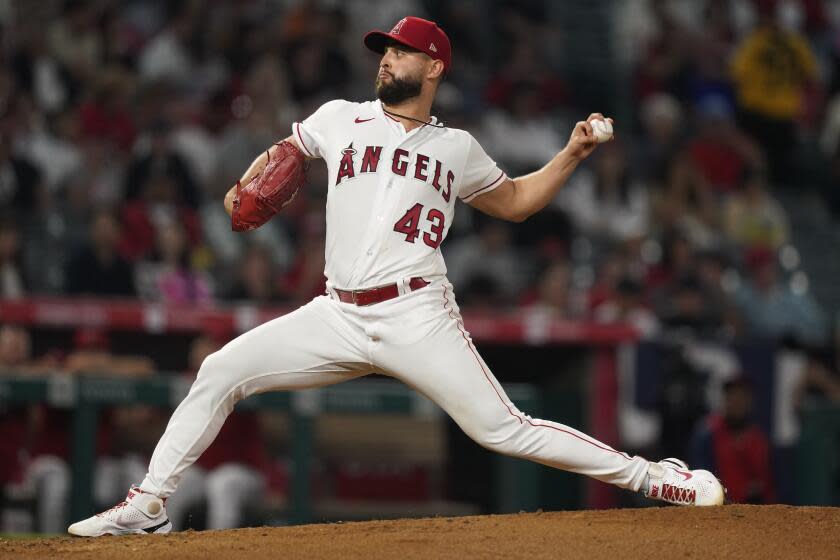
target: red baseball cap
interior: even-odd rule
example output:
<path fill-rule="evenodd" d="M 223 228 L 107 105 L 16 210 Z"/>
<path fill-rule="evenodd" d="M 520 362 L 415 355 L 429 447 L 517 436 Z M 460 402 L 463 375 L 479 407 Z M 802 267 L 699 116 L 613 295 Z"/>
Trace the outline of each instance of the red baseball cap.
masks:
<path fill-rule="evenodd" d="M 451 45 L 448 37 L 442 29 L 434 22 L 416 17 L 410 16 L 404 18 L 397 23 L 390 32 L 376 31 L 370 31 L 364 37 L 363 42 L 367 48 L 379 54 L 383 54 L 387 43 L 391 40 L 415 49 L 426 54 L 432 58 L 444 62 L 444 72 L 448 73 L 451 63 Z"/>

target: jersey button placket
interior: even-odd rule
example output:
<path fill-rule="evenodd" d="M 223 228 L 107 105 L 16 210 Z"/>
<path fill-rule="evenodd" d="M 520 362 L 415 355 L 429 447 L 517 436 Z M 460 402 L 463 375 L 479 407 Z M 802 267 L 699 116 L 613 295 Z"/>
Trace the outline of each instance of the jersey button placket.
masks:
<path fill-rule="evenodd" d="M 369 260 L 375 259 L 379 248 L 387 246 L 387 232 L 383 232 L 384 218 L 389 209 L 389 195 L 392 191 L 391 187 L 393 182 L 390 167 L 382 167 L 378 173 L 380 186 L 377 190 L 376 196 L 374 200 L 372 216 L 377 218 L 369 227 L 364 246 L 368 247 L 365 253 Z M 384 149 L 389 149 L 391 154 L 401 143 L 399 138 L 394 138 L 398 133 L 390 126 L 388 137 L 393 148 L 387 144 Z M 381 161 L 381 165 L 391 165 L 391 159 Z M 385 189 L 380 188 L 384 181 Z"/>
<path fill-rule="evenodd" d="M 380 184 L 384 184 L 384 188 L 380 188 L 377 200 L 377 205 L 375 214 L 377 218 L 375 227 L 373 229 L 378 232 L 378 239 L 381 246 L 388 247 L 388 228 L 386 223 L 385 217 L 393 214 L 395 203 L 393 197 L 395 183 L 398 179 L 393 173 L 391 167 L 393 160 L 393 154 L 404 143 L 405 137 L 405 132 L 401 127 L 401 123 L 390 123 L 396 125 L 396 127 L 390 127 L 392 131 L 390 135 L 391 144 L 386 147 L 390 156 L 384 163 L 387 166 L 382 169 L 380 176 Z M 400 130 L 393 130 L 400 126 Z"/>

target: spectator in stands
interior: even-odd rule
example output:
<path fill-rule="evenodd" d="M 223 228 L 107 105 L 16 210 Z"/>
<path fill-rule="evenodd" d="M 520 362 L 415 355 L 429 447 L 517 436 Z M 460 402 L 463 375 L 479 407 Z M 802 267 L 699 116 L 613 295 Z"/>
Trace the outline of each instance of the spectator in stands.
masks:
<path fill-rule="evenodd" d="M 558 193 L 557 203 L 568 212 L 576 226 L 578 233 L 590 238 L 600 239 L 611 242 L 619 242 L 642 237 L 648 230 L 648 216 L 649 204 L 646 188 L 634 179 L 629 169 L 623 146 L 615 141 L 604 146 L 594 157 L 594 170 L 581 169 L 572 178 L 567 186 Z"/>
<path fill-rule="evenodd" d="M 204 204 L 216 201 L 220 190 L 229 184 L 228 180 L 216 176 L 219 153 L 217 134 L 224 125 L 228 114 L 222 114 L 219 105 L 219 94 L 214 95 L 208 100 L 195 100 L 182 93 L 175 93 L 168 106 L 168 112 L 173 121 L 170 139 L 172 150 L 184 160 L 187 172 L 201 190 L 199 197 Z"/>
<path fill-rule="evenodd" d="M 0 116 L 0 207 L 13 211 L 15 215 L 23 219 L 33 214 L 42 204 L 44 188 L 41 171 L 28 160 L 15 154 L 13 146 L 14 135 L 18 129 L 13 121 L 15 111 L 20 110 L 19 104 L 14 104 L 6 108 L 10 113 Z"/>
<path fill-rule="evenodd" d="M 91 177 L 84 171 L 80 170 L 67 177 L 59 186 L 52 209 L 54 213 L 54 223 L 61 224 L 56 235 L 61 237 L 57 245 L 61 248 L 62 258 L 62 264 L 66 267 L 70 259 L 78 252 L 89 244 L 91 225 L 99 211 L 106 208 L 113 208 L 113 205 L 100 205 L 91 200 Z"/>
<path fill-rule="evenodd" d="M 724 324 L 724 309 L 719 307 L 719 303 L 713 300 L 694 269 L 681 274 L 666 285 L 656 294 L 655 301 L 656 312 L 663 325 L 670 329 L 682 328 L 691 330 L 698 338 L 713 338 L 717 336 Z"/>
<path fill-rule="evenodd" d="M 488 275 L 498 283 L 499 291 L 505 301 L 512 301 L 524 286 L 525 274 L 524 264 L 518 251 L 512 246 L 511 233 L 508 225 L 500 221 L 482 218 L 476 226 L 477 232 L 454 242 L 446 253 L 448 277 L 456 285 L 468 285 L 471 279 L 479 275 Z"/>
<path fill-rule="evenodd" d="M 767 187 L 767 176 L 762 168 L 748 168 L 743 171 L 739 189 L 730 196 L 724 205 L 726 232 L 729 238 L 741 247 L 761 247 L 776 251 L 789 240 L 789 224 L 787 216 L 781 205 L 773 198 Z"/>
<path fill-rule="evenodd" d="M 514 243 L 519 250 L 524 252 L 526 259 L 529 263 L 531 268 L 541 266 L 545 263 L 554 259 L 568 256 L 575 236 L 575 228 L 571 218 L 566 211 L 554 205 L 550 205 L 514 229 Z M 449 239 L 458 239 L 457 233 L 450 230 Z"/>
<path fill-rule="evenodd" d="M 524 307 L 524 311 L 529 319 L 534 320 L 561 319 L 568 320 L 581 317 L 585 303 L 572 288 L 570 266 L 566 260 L 561 258 L 549 263 L 538 277 L 536 288 L 535 299 Z"/>
<path fill-rule="evenodd" d="M 291 41 L 284 48 L 291 92 L 294 100 L 304 105 L 323 102 L 323 100 L 346 96 L 351 75 L 350 63 L 340 43 L 346 24 L 343 11 L 340 7 L 329 11 L 317 7 L 310 22 L 312 33 Z"/>
<path fill-rule="evenodd" d="M 300 247 L 295 246 L 294 231 L 294 207 L 299 204 L 297 200 L 283 210 L 285 215 L 276 217 L 256 230 L 248 232 L 233 233 L 231 229 L 231 219 L 217 201 L 207 204 L 201 209 L 200 216 L 203 236 L 207 244 L 207 248 L 211 251 L 216 264 L 224 271 L 228 270 L 236 264 L 252 245 L 261 245 L 269 249 L 272 260 L 277 267 L 284 269 L 291 267 L 293 261 L 299 258 Z"/>
<path fill-rule="evenodd" d="M 35 375 L 49 372 L 56 368 L 58 364 L 53 356 L 47 355 L 39 359 L 33 358 L 31 336 L 25 328 L 6 323 L 0 326 L 0 369 L 5 373 L 12 373 L 30 375 Z"/>
<path fill-rule="evenodd" d="M 705 364 L 697 363 L 692 355 L 695 349 L 702 344 L 701 340 L 692 337 L 684 338 L 685 342 L 676 342 L 676 337 L 670 336 L 661 341 L 661 353 L 659 359 L 659 372 L 660 376 L 655 385 L 646 389 L 654 394 L 655 409 L 661 418 L 661 434 L 659 440 L 660 450 L 663 456 L 687 456 L 689 444 L 687 437 L 700 419 L 704 417 L 708 410 L 705 390 L 713 374 Z M 668 325 L 663 324 L 664 332 L 671 332 Z"/>
<path fill-rule="evenodd" d="M 17 83 L 32 99 L 37 108 L 51 114 L 60 111 L 69 105 L 79 88 L 68 68 L 59 58 L 56 53 L 50 51 L 45 31 L 38 21 L 28 20 L 21 13 L 16 21 L 12 51 L 9 58 L 9 67 L 13 71 Z"/>
<path fill-rule="evenodd" d="M 76 330 L 73 341 L 75 346 L 72 351 L 67 354 L 61 367 L 66 373 L 75 374 L 85 374 L 114 377 L 141 377 L 153 374 L 155 370 L 155 363 L 149 358 L 144 356 L 120 355 L 112 353 L 110 338 L 106 330 L 90 327 L 83 327 Z"/>
<path fill-rule="evenodd" d="M 220 133 L 216 174 L 224 179 L 222 184 L 208 186 L 216 189 L 216 198 L 223 195 L 248 166 L 256 153 L 260 153 L 268 145 L 275 141 L 295 117 L 290 112 L 290 107 L 294 106 L 290 99 L 288 80 L 278 67 L 280 62 L 273 56 L 264 56 L 258 59 L 246 75 L 242 85 L 244 91 L 232 100 L 227 100 L 229 105 L 226 109 L 232 118 Z"/>
<path fill-rule="evenodd" d="M 13 299 L 21 298 L 25 295 L 27 288 L 22 260 L 20 234 L 14 220 L 9 218 L 0 221 L 0 298 Z"/>
<path fill-rule="evenodd" d="M 167 173 L 155 173 L 147 177 L 143 186 L 141 198 L 127 203 L 122 208 L 123 233 L 120 244 L 121 254 L 131 261 L 150 256 L 157 243 L 157 230 L 176 223 L 185 230 L 187 247 L 192 248 L 198 247 L 202 239 L 201 225 L 196 212 L 191 208 L 180 201 L 177 192 L 177 185 Z"/>
<path fill-rule="evenodd" d="M 678 17 L 673 4 L 663 1 L 653 1 L 650 6 L 654 31 L 648 39 L 647 44 L 642 47 L 644 51 L 635 69 L 634 82 L 636 97 L 643 99 L 654 93 L 667 93 L 683 101 L 688 95 L 690 72 L 690 50 L 693 34 L 687 25 Z M 627 9 L 635 11 L 635 7 L 627 4 Z"/>
<path fill-rule="evenodd" d="M 655 336 L 659 331 L 659 322 L 656 316 L 644 303 L 644 289 L 640 282 L 628 276 L 624 276 L 616 284 L 614 297 L 604 302 L 594 309 L 593 317 L 596 322 L 603 323 L 619 323 L 631 325 L 635 328 L 641 337 L 648 338 Z"/>
<path fill-rule="evenodd" d="M 167 501 L 167 510 L 176 531 L 190 527 L 190 522 L 186 517 L 187 512 L 193 510 L 198 503 L 206 501 L 207 513 L 207 529 L 220 529 L 240 527 L 245 523 L 248 510 L 258 507 L 266 481 L 264 473 L 268 464 L 262 438 L 258 413 L 237 410 L 231 414 L 214 442 L 196 463 L 186 471 L 179 485 L 179 492 Z M 190 347 L 188 376 L 192 378 L 198 370 L 203 360 L 221 347 L 219 341 L 207 335 L 202 335 L 194 339 Z"/>
<path fill-rule="evenodd" d="M 651 292 L 675 282 L 679 278 L 694 274 L 694 266 L 695 248 L 688 237 L 682 230 L 676 228 L 667 230 L 663 235 L 661 241 L 662 251 L 661 260 L 647 271 L 647 276 L 644 283 Z"/>
<path fill-rule="evenodd" d="M 85 92 L 85 97 L 79 107 L 82 132 L 87 140 L 103 140 L 116 147 L 121 153 L 126 154 L 133 148 L 136 132 L 136 126 L 131 103 L 135 81 L 133 76 L 120 69 L 108 68 L 97 71 L 91 90 Z"/>
<path fill-rule="evenodd" d="M 305 302 L 319 295 L 326 293 L 326 278 L 324 274 L 325 260 L 325 219 L 322 211 L 318 210 L 305 215 L 299 233 L 299 246 L 295 259 L 281 280 L 281 293 L 291 296 L 293 302 Z"/>
<path fill-rule="evenodd" d="M 28 282 L 28 291 L 33 294 L 42 293 L 54 293 L 61 290 L 63 282 L 63 272 L 67 257 L 75 248 L 68 245 L 73 239 L 73 234 L 67 230 L 78 224 L 68 224 L 68 218 L 72 217 L 61 204 L 63 198 L 57 191 L 45 188 L 39 190 L 37 207 L 27 215 L 21 217 L 21 235 L 25 242 L 22 246 L 22 259 Z M 61 157 L 56 157 L 55 168 L 57 171 L 62 165 Z M 27 140 L 31 148 L 36 142 L 31 135 Z"/>
<path fill-rule="evenodd" d="M 83 82 L 91 79 L 96 75 L 103 53 L 103 38 L 97 27 L 98 20 L 106 4 L 94 2 L 80 1 L 63 2 L 61 17 L 54 19 L 47 32 L 50 50 L 71 73 L 76 81 Z"/>
<path fill-rule="evenodd" d="M 729 338 L 743 334 L 743 322 L 733 298 L 733 288 L 730 280 L 735 273 L 729 256 L 722 248 L 709 248 L 697 252 L 695 257 L 697 276 L 703 288 L 705 296 L 710 303 L 709 307 L 719 311 L 722 315 L 724 331 L 720 333 Z"/>
<path fill-rule="evenodd" d="M 471 277 L 462 289 L 464 305 L 468 306 L 471 311 L 478 313 L 487 312 L 492 313 L 503 307 L 508 303 L 505 298 L 499 283 L 500 282 L 489 274 L 479 272 Z"/>
<path fill-rule="evenodd" d="M 137 286 L 142 297 L 174 304 L 207 304 L 211 302 L 213 293 L 210 279 L 205 272 L 196 268 L 192 261 L 192 253 L 188 244 L 185 228 L 177 222 L 172 222 L 156 227 L 156 246 L 151 258 L 138 264 L 137 269 Z"/>
<path fill-rule="evenodd" d="M 71 175 L 80 171 L 83 164 L 83 159 L 81 147 L 81 130 L 77 113 L 73 110 L 67 110 L 48 118 L 44 124 L 32 123 L 27 144 L 27 154 L 30 159 L 39 169 L 43 170 L 45 188 L 51 193 L 55 193 L 64 181 Z"/>
<path fill-rule="evenodd" d="M 141 197 L 143 189 L 152 176 L 165 176 L 173 183 L 175 189 L 174 197 L 177 202 L 196 209 L 200 202 L 200 192 L 186 161 L 175 149 L 172 143 L 172 124 L 167 120 L 161 118 L 152 123 L 149 131 L 147 152 L 134 159 L 128 167 L 126 178 L 126 197 L 128 201 Z"/>
<path fill-rule="evenodd" d="M 506 57 L 497 70 L 496 74 L 488 78 L 484 94 L 487 102 L 496 107 L 503 108 L 510 112 L 525 114 L 542 113 L 562 106 L 568 102 L 569 92 L 566 85 L 552 69 L 551 53 L 542 49 L 532 33 L 540 33 L 543 22 L 530 16 L 534 15 L 521 13 L 528 10 L 511 5 L 509 9 L 514 18 L 501 24 L 515 37 L 509 49 L 502 51 Z M 525 90 L 525 97 L 517 97 L 520 90 Z M 531 105 L 520 105 L 525 100 Z M 527 113 L 520 112 L 527 109 Z"/>
<path fill-rule="evenodd" d="M 702 19 L 697 35 L 692 42 L 692 64 L 694 72 L 692 79 L 692 88 L 694 92 L 716 88 L 730 89 L 729 80 L 729 60 L 738 40 L 740 17 L 743 13 L 738 11 L 729 0 L 708 0 L 703 7 Z"/>
<path fill-rule="evenodd" d="M 622 278 L 635 278 L 641 275 L 640 270 L 633 266 L 632 257 L 626 245 L 614 249 L 606 253 L 595 265 L 595 277 L 593 282 L 587 289 L 587 310 L 591 313 L 602 304 L 613 299 L 616 295 L 617 287 Z"/>
<path fill-rule="evenodd" d="M 697 170 L 686 153 L 682 152 L 674 155 L 667 165 L 664 180 L 652 194 L 652 223 L 655 232 L 662 234 L 675 229 L 682 230 L 691 243 L 700 247 L 712 246 L 718 242 L 719 233 L 719 204 L 704 178 Z"/>
<path fill-rule="evenodd" d="M 482 142 L 490 153 L 498 154 L 503 166 L 512 174 L 530 171 L 555 155 L 563 146 L 563 139 L 551 119 L 537 85 L 527 81 L 510 84 L 510 91 L 505 94 L 505 104 L 503 109 L 491 110 L 483 120 L 479 134 Z"/>
<path fill-rule="evenodd" d="M 65 289 L 68 294 L 104 297 L 130 297 L 136 295 L 132 265 L 121 256 L 118 251 L 120 236 L 120 224 L 112 211 L 102 210 L 94 216 L 89 229 L 89 242 L 70 259 L 65 274 Z"/>
<path fill-rule="evenodd" d="M 265 305 L 279 302 L 283 300 L 283 295 L 279 291 L 279 279 L 269 246 L 258 243 L 249 246 L 236 269 L 236 276 L 232 285 L 224 298 L 235 301 L 245 301 L 258 305 Z"/>
<path fill-rule="evenodd" d="M 165 27 L 148 42 L 139 57 L 138 62 L 139 73 L 144 81 L 168 81 L 178 85 L 186 85 L 195 68 L 190 51 L 189 44 L 193 37 L 195 30 L 197 12 L 196 5 L 188 3 L 173 3 L 167 5 L 167 10 Z"/>
<path fill-rule="evenodd" d="M 97 137 L 87 137 L 82 142 L 81 146 L 83 159 L 82 168 L 80 172 L 68 178 L 68 184 L 76 184 L 79 191 L 84 191 L 84 199 L 90 207 L 111 207 L 116 208 L 124 202 L 124 174 L 126 162 L 117 145 L 105 138 Z"/>
<path fill-rule="evenodd" d="M 681 104 L 672 96 L 663 92 L 650 96 L 643 101 L 640 110 L 643 132 L 642 142 L 635 143 L 633 155 L 635 162 L 633 173 L 649 184 L 656 183 L 660 184 L 664 183 L 668 165 L 676 153 L 680 151 L 683 143 L 685 134 L 683 125 L 684 121 Z"/>
<path fill-rule="evenodd" d="M 687 148 L 691 160 L 698 172 L 702 174 L 707 184 L 717 193 L 728 193 L 737 188 L 743 174 L 748 167 L 763 164 L 763 156 L 753 141 L 739 130 L 735 122 L 734 108 L 731 100 L 722 92 L 708 92 L 696 101 L 696 112 L 698 119 L 698 134 L 689 141 Z"/>
<path fill-rule="evenodd" d="M 808 344 L 822 344 L 826 337 L 826 321 L 823 311 L 809 294 L 796 294 L 786 285 L 780 282 L 777 260 L 774 253 L 764 248 L 747 250 L 745 261 L 749 271 L 747 280 L 736 295 L 736 300 L 740 308 L 749 335 L 777 339 L 787 335 L 791 335 Z"/>
<path fill-rule="evenodd" d="M 693 467 L 707 469 L 717 473 L 728 491 L 728 499 L 736 503 L 762 503 L 767 504 L 775 502 L 775 486 L 770 465 L 770 444 L 768 438 L 752 420 L 752 388 L 746 378 L 740 377 L 724 383 L 724 399 L 722 411 L 711 414 L 697 427 L 691 442 L 691 463 Z"/>
<path fill-rule="evenodd" d="M 808 91 L 816 86 L 818 69 L 816 60 L 806 38 L 794 30 L 782 27 L 778 22 L 777 15 L 778 2 L 771 0 L 757 2 L 759 14 L 759 24 L 740 44 L 732 59 L 732 76 L 736 87 L 742 127 L 762 145 L 767 155 L 773 180 L 784 181 L 793 179 L 790 167 L 796 139 L 796 119 L 801 116 Z"/>

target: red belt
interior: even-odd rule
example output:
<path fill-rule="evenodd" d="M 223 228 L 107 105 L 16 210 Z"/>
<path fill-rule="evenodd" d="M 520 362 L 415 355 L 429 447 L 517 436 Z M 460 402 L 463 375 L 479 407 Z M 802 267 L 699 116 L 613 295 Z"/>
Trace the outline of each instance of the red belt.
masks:
<path fill-rule="evenodd" d="M 357 290 L 347 290 L 335 289 L 336 294 L 341 302 L 354 304 L 358 306 L 367 306 L 395 298 L 399 295 L 399 289 L 397 283 L 386 285 L 369 289 Z M 419 277 L 412 277 L 408 284 L 410 291 L 416 291 L 428 285 L 430 283 Z"/>

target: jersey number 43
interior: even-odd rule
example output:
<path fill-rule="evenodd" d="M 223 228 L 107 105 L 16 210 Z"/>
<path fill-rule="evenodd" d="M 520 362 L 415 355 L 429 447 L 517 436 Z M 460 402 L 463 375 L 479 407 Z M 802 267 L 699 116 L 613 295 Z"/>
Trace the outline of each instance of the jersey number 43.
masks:
<path fill-rule="evenodd" d="M 424 208 L 422 204 L 416 202 L 402 217 L 398 219 L 394 226 L 394 231 L 401 233 L 406 235 L 406 242 L 414 243 L 421 232 L 419 228 L 422 213 Z M 429 232 L 423 232 L 422 236 L 423 242 L 431 248 L 435 249 L 442 243 L 445 217 L 442 212 L 431 207 L 426 214 L 426 220 L 430 223 Z"/>

